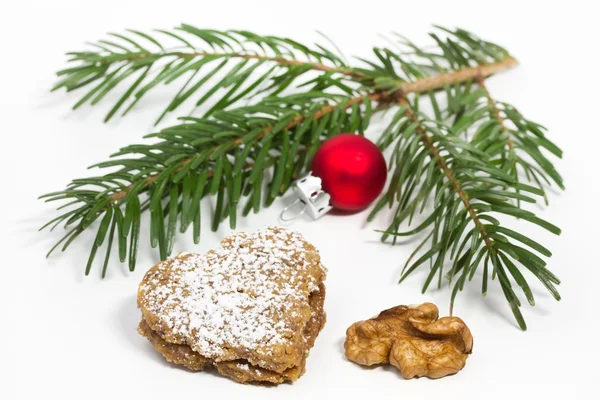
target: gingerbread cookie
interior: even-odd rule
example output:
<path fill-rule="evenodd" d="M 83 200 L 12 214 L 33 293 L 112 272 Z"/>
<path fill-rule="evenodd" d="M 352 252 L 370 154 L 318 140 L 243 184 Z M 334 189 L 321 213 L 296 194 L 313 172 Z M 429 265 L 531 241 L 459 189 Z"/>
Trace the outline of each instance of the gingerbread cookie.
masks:
<path fill-rule="evenodd" d="M 306 357 L 325 321 L 323 305 L 326 290 L 323 282 L 326 273 L 317 250 L 298 234 L 281 228 L 268 228 L 251 234 L 235 233 L 226 238 L 219 249 L 203 254 L 183 253 L 156 265 L 148 271 L 139 287 L 138 306 L 142 312 L 142 321 L 138 329 L 166 359 L 197 371 L 213 365 L 221 374 L 240 382 L 263 382 L 278 383 L 295 380 L 304 373 Z"/>

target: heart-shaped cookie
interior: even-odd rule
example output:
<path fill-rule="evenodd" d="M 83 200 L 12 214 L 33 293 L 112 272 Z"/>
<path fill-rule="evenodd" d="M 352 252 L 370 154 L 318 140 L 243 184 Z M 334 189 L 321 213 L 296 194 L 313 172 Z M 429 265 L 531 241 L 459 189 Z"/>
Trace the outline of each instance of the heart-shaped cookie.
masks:
<path fill-rule="evenodd" d="M 325 314 L 323 310 L 325 269 L 321 263 L 318 251 L 299 234 L 282 228 L 273 227 L 253 233 L 235 233 L 223 240 L 220 248 L 204 254 L 184 253 L 157 264 L 148 271 L 139 287 L 138 306 L 143 313 L 139 330 L 167 360 L 184 365 L 193 370 L 201 370 L 208 366 L 215 366 L 220 373 L 240 382 L 265 382 L 278 383 L 295 380 L 303 373 L 306 357 L 325 321 Z"/>

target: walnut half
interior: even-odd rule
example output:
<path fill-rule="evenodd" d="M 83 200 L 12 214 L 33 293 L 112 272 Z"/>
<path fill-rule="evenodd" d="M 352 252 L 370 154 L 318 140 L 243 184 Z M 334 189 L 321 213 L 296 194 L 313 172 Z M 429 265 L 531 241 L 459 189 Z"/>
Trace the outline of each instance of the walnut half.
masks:
<path fill-rule="evenodd" d="M 417 306 L 398 306 L 381 312 L 378 316 L 368 320 L 356 322 L 348 328 L 344 345 L 346 357 L 357 364 L 368 366 L 379 364 L 392 364 L 398 369 L 404 378 L 422 377 L 439 378 L 456 373 L 464 367 L 468 356 L 472 351 L 473 339 L 469 329 L 461 319 L 456 317 L 444 317 L 439 319 L 438 307 L 431 303 L 425 303 Z"/>

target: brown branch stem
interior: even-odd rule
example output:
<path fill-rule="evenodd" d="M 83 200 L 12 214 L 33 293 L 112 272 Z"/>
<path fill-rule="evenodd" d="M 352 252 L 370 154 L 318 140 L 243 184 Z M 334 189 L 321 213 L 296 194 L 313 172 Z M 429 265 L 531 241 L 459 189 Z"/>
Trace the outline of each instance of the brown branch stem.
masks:
<path fill-rule="evenodd" d="M 226 53 L 204 52 L 180 52 L 176 53 L 164 53 L 164 56 L 174 55 L 181 58 L 205 57 L 209 56 L 226 57 L 232 58 L 251 59 L 262 61 L 271 61 L 286 66 L 300 66 L 309 65 L 312 70 L 327 72 L 335 72 L 355 78 L 363 78 L 366 76 L 361 73 L 353 71 L 349 68 L 342 68 L 332 67 L 322 64 L 302 61 L 293 59 L 289 59 L 282 57 L 272 57 L 253 54 L 241 53 Z M 137 61 L 160 55 L 157 53 L 144 53 L 124 58 L 119 61 Z"/>
<path fill-rule="evenodd" d="M 483 224 L 479 218 L 477 212 L 472 208 L 470 200 L 467 194 L 463 189 L 460 183 L 453 172 L 447 164 L 437 148 L 433 143 L 432 139 L 428 136 L 424 128 L 420 124 L 417 128 L 417 132 L 421 135 L 421 141 L 430 153 L 432 158 L 436 159 L 437 163 L 444 174 L 451 183 L 455 191 L 459 196 L 476 227 L 478 228 L 486 245 L 493 253 L 494 247 L 489 238 Z M 406 115 L 414 122 L 420 122 L 412 109 L 410 104 L 405 97 L 399 97 L 398 103 L 407 108 Z"/>
<path fill-rule="evenodd" d="M 441 88 L 447 85 L 469 81 L 487 77 L 507 69 L 512 68 L 518 65 L 518 61 L 513 56 L 508 56 L 502 61 L 465 68 L 455 71 L 417 80 L 413 82 L 402 82 L 397 86 L 405 93 L 420 93 Z M 327 66 L 323 64 L 306 62 L 293 59 L 287 59 L 283 57 L 274 57 L 262 56 L 254 54 L 235 53 L 193 52 L 187 53 L 181 52 L 179 53 L 164 53 L 176 55 L 182 58 L 191 57 L 221 56 L 225 57 L 271 61 L 284 65 L 291 66 L 310 65 L 313 70 L 328 72 L 335 72 L 355 78 L 361 79 L 366 77 L 365 74 L 355 71 L 351 68 L 339 68 Z M 146 53 L 125 58 L 121 61 L 131 61 L 142 60 L 157 55 L 154 53 Z"/>
<path fill-rule="evenodd" d="M 483 77 L 478 76 L 475 80 L 484 92 L 487 98 L 488 104 L 491 106 L 493 115 L 496 119 L 504 132 L 509 132 L 509 128 L 505 125 L 505 121 L 500 112 L 497 106 L 495 100 L 491 96 L 488 90 Z M 515 145 L 509 134 L 506 138 L 507 146 L 509 150 L 513 149 Z"/>
<path fill-rule="evenodd" d="M 480 77 L 484 78 L 505 70 L 512 68 L 518 65 L 518 61 L 513 57 L 507 56 L 503 61 L 480 65 L 475 67 L 462 68 L 462 69 L 448 73 L 444 73 L 412 82 L 403 83 L 400 87 L 404 93 L 420 93 L 438 89 L 445 86 L 474 80 Z"/>

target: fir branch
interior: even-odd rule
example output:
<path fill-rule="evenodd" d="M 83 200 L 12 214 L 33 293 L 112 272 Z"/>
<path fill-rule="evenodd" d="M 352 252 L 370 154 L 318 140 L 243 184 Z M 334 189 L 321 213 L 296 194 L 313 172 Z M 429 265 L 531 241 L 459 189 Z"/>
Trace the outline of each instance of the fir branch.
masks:
<path fill-rule="evenodd" d="M 452 302 L 483 263 L 483 294 L 487 291 L 491 263 L 491 280 L 496 278 L 521 328 L 526 329 L 511 278 L 520 286 L 530 304 L 534 301 L 528 284 L 516 263 L 533 273 L 558 300 L 557 278 L 547 270 L 541 256 L 552 255 L 544 246 L 500 224 L 497 216 L 503 214 L 517 217 L 558 234 L 561 230 L 520 207 L 522 202 L 536 202 L 535 196 L 544 196 L 539 179 L 552 180 L 562 188 L 562 180 L 545 154 L 545 150 L 560 156 L 560 150 L 544 136 L 544 127 L 525 119 L 513 106 L 494 100 L 485 87 L 484 78 L 517 64 L 504 48 L 459 29 L 431 33 L 435 46 L 420 47 L 399 35 L 400 51 L 374 47 L 374 60 L 362 59 L 363 66 L 350 66 L 321 45 L 315 50 L 290 40 L 236 31 L 221 32 L 197 29 L 186 25 L 180 29 L 211 46 L 211 50 L 199 49 L 177 33 L 160 31 L 184 44 L 190 50 L 170 51 L 149 35 L 131 31 L 160 48 L 152 53 L 129 36 L 114 35 L 126 43 L 98 42 L 99 52 L 75 53 L 75 59 L 84 66 L 63 72 L 67 80 L 59 85 L 73 91 L 98 79 L 102 82 L 83 99 L 97 102 L 129 75 L 140 72 L 138 79 L 123 95 L 111 114 L 133 95 L 129 108 L 156 84 L 176 80 L 188 71 L 192 77 L 165 111 L 175 110 L 185 99 L 203 90 L 198 106 L 220 91 L 230 89 L 201 117 L 184 117 L 182 123 L 147 136 L 158 142 L 124 147 L 110 160 L 95 166 L 114 170 L 101 176 L 74 180 L 67 189 L 43 196 L 48 201 L 67 201 L 59 216 L 46 224 L 53 228 L 61 224 L 70 229 L 54 248 L 65 249 L 98 219 L 96 236 L 86 268 L 89 274 L 99 247 L 108 242 L 101 274 L 105 276 L 113 241 L 117 243 L 119 258 L 135 269 L 142 211 L 150 212 L 150 245 L 158 248 L 162 260 L 172 252 L 177 229 L 184 233 L 191 225 L 196 243 L 200 238 L 200 210 L 203 197 L 213 196 L 216 203 L 212 224 L 213 231 L 228 217 L 231 228 L 236 225 L 240 200 L 247 199 L 242 215 L 269 205 L 287 190 L 295 178 L 306 171 L 315 152 L 323 140 L 342 132 L 364 133 L 374 112 L 395 107 L 399 109 L 378 142 L 382 149 L 392 148 L 389 165 L 393 172 L 388 188 L 374 209 L 370 218 L 386 205 L 396 212 L 382 240 L 430 231 L 409 259 L 402 274 L 402 280 L 428 260 L 432 266 L 422 290 L 426 290 L 436 275 L 441 287 L 445 261 L 452 260 L 452 266 L 446 275 L 453 286 Z M 210 87 L 203 86 L 228 60 L 238 60 L 222 81 Z M 400 233 L 400 226 L 425 210 L 433 203 L 433 210 L 418 227 Z M 174 58 L 150 81 L 145 80 L 154 64 L 166 57 Z M 419 101 L 426 96 L 432 101 L 435 120 L 419 111 Z M 202 77 L 195 76 L 202 65 L 222 62 Z M 275 64 L 268 73 L 254 76 L 264 62 Z M 248 105 L 239 108 L 241 98 L 259 95 Z M 521 173 L 540 188 L 518 182 Z M 297 93 L 281 97 L 282 90 L 294 86 Z M 315 77 L 302 83 L 297 82 L 310 71 Z M 414 257 L 428 245 L 428 249 L 415 262 Z M 259 50 L 249 50 L 248 43 L 258 46 Z"/>
<path fill-rule="evenodd" d="M 375 48 L 373 52 L 382 66 L 364 60 L 372 69 L 347 66 L 337 55 L 322 46 L 315 50 L 289 39 L 258 35 L 244 31 L 226 31 L 202 30 L 185 24 L 178 28 L 180 34 L 162 30 L 156 31 L 183 44 L 185 49 L 167 49 L 153 37 L 144 33 L 130 30 L 128 34 L 111 34 L 117 41 L 102 40 L 90 44 L 99 50 L 67 53 L 76 66 L 61 70 L 56 74 L 61 78 L 52 89 L 72 91 L 97 84 L 74 105 L 74 110 L 87 103 L 96 105 L 110 92 L 134 76 L 138 76 L 107 114 L 105 121 L 110 120 L 122 107 L 124 116 L 150 91 L 161 84 L 169 84 L 177 80 L 185 82 L 176 95 L 169 103 L 156 122 L 160 122 L 165 115 L 176 110 L 187 100 L 203 89 L 205 93 L 195 104 L 196 109 L 206 103 L 211 97 L 215 98 L 206 114 L 235 105 L 241 101 L 259 95 L 277 95 L 312 72 L 322 74 L 307 81 L 296 83 L 297 88 L 308 86 L 309 91 L 323 91 L 334 88 L 351 95 L 354 91 L 352 84 L 365 86 L 367 90 L 401 87 L 406 93 L 436 90 L 444 86 L 471 80 L 478 76 L 488 76 L 516 65 L 516 60 L 510 56 L 493 58 L 498 61 L 490 63 L 488 58 L 478 55 L 478 62 L 465 68 L 443 67 L 437 60 L 439 54 L 425 53 L 412 44 L 414 62 L 409 62 L 390 50 Z M 211 51 L 199 50 L 190 43 L 196 39 L 211 47 Z M 157 47 L 157 51 L 148 50 L 139 40 L 140 38 Z M 238 60 L 227 73 L 224 69 L 230 60 Z M 223 72 L 226 77 L 215 83 L 208 83 Z M 398 62 L 401 68 L 396 72 L 393 66 Z M 487 47 L 496 46 L 487 44 L 481 46 L 491 53 Z M 274 65 L 265 71 L 267 64 Z M 206 74 L 197 74 L 207 69 Z M 216 95 L 224 90 L 223 96 Z"/>
<path fill-rule="evenodd" d="M 182 233 L 192 224 L 198 229 L 200 211 L 199 202 L 208 194 L 217 196 L 217 208 L 213 225 L 214 230 L 225 217 L 229 217 L 231 226 L 235 227 L 237 215 L 237 204 L 244 193 L 249 199 L 243 213 L 259 210 L 262 204 L 262 183 L 265 171 L 275 166 L 275 173 L 266 195 L 267 205 L 288 188 L 294 176 L 305 170 L 312 154 L 324 138 L 339 133 L 343 128 L 352 131 L 364 129 L 364 119 L 370 116 L 368 112 L 359 110 L 358 105 L 366 101 L 378 99 L 381 95 L 350 97 L 339 95 L 326 96 L 308 93 L 281 98 L 267 98 L 257 105 L 217 112 L 209 118 L 188 118 L 188 122 L 149 135 L 161 139 L 157 144 L 129 146 L 120 150 L 116 155 L 121 156 L 143 154 L 138 158 L 121 158 L 95 165 L 102 168 L 119 166 L 119 170 L 99 177 L 76 180 L 66 190 L 43 196 L 49 201 L 73 199 L 79 200 L 53 222 L 64 222 L 67 227 L 78 223 L 77 229 L 68 233 L 63 250 L 72 242 L 71 237 L 78 235 L 104 213 L 98 232 L 99 237 L 90 255 L 90 266 L 109 226 L 115 223 L 121 238 L 129 238 L 129 250 L 124 239 L 121 243 L 120 255 L 130 253 L 130 268 L 134 269 L 141 211 L 148 207 L 151 212 L 151 245 L 159 247 L 162 259 L 170 254 L 174 234 L 174 221 L 166 222 L 171 228 L 165 229 L 163 221 L 179 213 Z M 273 150 L 287 147 L 290 151 L 273 154 Z M 121 206 L 125 206 L 125 213 L 120 224 Z M 144 203 L 140 199 L 140 195 L 147 193 L 148 197 Z M 171 196 L 170 205 L 162 203 Z M 199 231 L 194 237 L 199 240 Z"/>
<path fill-rule="evenodd" d="M 275 159 L 268 154 L 275 134 L 292 131 L 297 138 L 311 127 L 313 139 L 308 143 L 300 143 L 299 138 L 291 145 L 289 137 L 287 147 L 295 157 L 301 147 L 305 151 L 297 162 L 289 162 L 287 171 L 274 173 L 280 182 L 273 182 L 270 189 L 267 204 L 289 187 L 292 177 L 302 172 L 321 141 L 327 138 L 324 132 L 356 131 L 366 128 L 372 107 L 367 104 L 362 109 L 358 106 L 367 100 L 387 104 L 396 101 L 390 93 L 435 90 L 449 84 L 471 79 L 475 76 L 488 75 L 515 64 L 512 58 L 501 59 L 481 65 L 475 64 L 451 72 L 442 68 L 436 54 L 426 55 L 418 49 L 417 60 L 405 60 L 389 50 L 375 48 L 374 52 L 381 64 L 367 63 L 372 69 L 354 69 L 353 76 L 363 80 L 362 89 L 370 92 L 350 97 L 329 95 L 322 90 L 295 95 L 282 99 L 268 98 L 254 106 L 225 111 L 217 111 L 200 119 L 187 117 L 188 122 L 151 135 L 163 140 L 157 144 L 128 146 L 115 155 L 142 154 L 140 158 L 118 159 L 96 165 L 102 167 L 121 167 L 118 171 L 98 177 L 74 180 L 68 189 L 45 196 L 50 200 L 76 199 L 75 210 L 67 211 L 52 223 L 65 223 L 66 227 L 78 223 L 77 229 L 69 232 L 63 250 L 100 215 L 113 209 L 113 218 L 118 221 L 120 213 L 116 208 L 125 207 L 125 215 L 119 229 L 124 237 L 129 237 L 130 268 L 134 268 L 138 237 L 140 212 L 151 205 L 152 216 L 152 246 L 160 245 L 162 258 L 169 254 L 160 220 L 166 218 L 169 211 L 182 213 L 182 231 L 197 217 L 183 206 L 189 202 L 190 185 L 209 186 L 211 195 L 217 195 L 217 204 L 224 204 L 223 177 L 224 169 L 230 168 L 228 157 L 235 158 L 235 166 L 227 177 L 235 181 L 233 201 L 229 206 L 230 224 L 235 227 L 236 205 L 240 198 L 241 186 L 252 201 L 251 208 L 258 212 L 261 202 L 261 191 L 252 188 L 262 181 L 260 171 L 275 165 Z M 292 52 L 281 43 L 301 49 L 308 58 L 327 59 L 338 66 L 343 64 L 330 52 L 317 53 L 289 40 L 239 33 L 254 43 L 266 44 L 278 55 Z M 219 41 L 229 33 L 217 33 L 213 31 L 199 31 L 186 27 L 215 47 L 232 49 L 232 45 Z M 168 196 L 167 187 L 177 187 L 173 193 L 182 197 L 180 204 L 161 211 L 159 205 Z M 111 52 L 113 61 L 140 56 L 127 49 L 125 55 Z M 216 208 L 214 229 L 226 215 L 221 207 Z M 143 193 L 149 193 L 153 201 L 142 203 L 138 197 Z M 345 111 L 350 111 L 351 123 L 346 127 L 339 118 L 346 118 Z M 101 223 L 98 235 L 102 239 L 109 222 Z M 341 99 L 337 104 L 319 104 L 322 99 Z M 255 113 L 271 113 L 275 119 L 258 118 Z M 208 193 L 199 188 L 194 203 Z M 324 125 L 317 122 L 326 117 L 339 123 L 335 127 L 328 119 Z M 124 240 L 120 240 L 120 255 L 126 254 Z M 147 51 L 141 45 L 118 36 L 143 51 Z M 99 55 L 93 54 L 88 62 L 97 63 Z M 249 169 L 241 166 L 252 166 L 251 177 L 246 173 Z M 277 142 L 282 151 L 286 146 L 284 142 Z M 99 186 L 102 190 L 91 190 L 89 186 Z M 152 58 L 145 53 L 141 61 Z M 96 254 L 94 249 L 89 260 Z M 292 107 L 301 107 L 296 112 Z"/>
<path fill-rule="evenodd" d="M 350 98 L 346 99 L 343 105 L 325 105 L 315 112 L 311 117 L 315 121 L 320 119 L 337 110 L 341 110 L 345 111 L 349 109 L 353 106 L 362 103 L 366 100 L 373 101 L 379 101 L 385 96 L 381 93 L 374 93 L 369 95 Z M 214 147 L 211 153 L 214 153 L 222 147 L 227 147 L 229 151 L 244 145 L 244 137 L 239 137 L 233 140 L 228 144 L 220 144 Z M 306 120 L 306 115 L 297 115 L 284 127 L 284 131 L 293 129 Z M 111 197 L 112 202 L 118 202 L 126 196 L 135 185 L 130 185 L 126 188 L 114 193 Z M 164 173 L 177 173 L 184 169 L 189 163 L 193 161 L 193 157 L 189 157 L 182 160 L 179 167 L 173 171 L 167 171 Z M 262 139 L 272 131 L 275 125 L 271 124 L 264 128 L 256 138 L 258 140 Z M 149 186 L 162 176 L 160 173 L 145 178 L 144 188 Z M 247 163 L 243 169 L 248 170 L 254 167 L 255 163 Z M 213 172 L 209 171 L 207 176 L 211 177 Z"/>
<path fill-rule="evenodd" d="M 500 221 L 489 213 L 512 215 L 540 226 L 559 235 L 558 228 L 521 208 L 521 202 L 536 202 L 535 198 L 522 193 L 546 196 L 537 176 L 553 180 L 562 188 L 562 179 L 541 151 L 542 147 L 560 157 L 561 151 L 546 139 L 539 125 L 527 120 L 511 106 L 494 101 L 484 87 L 471 93 L 472 81 L 483 83 L 483 76 L 475 74 L 463 85 L 445 85 L 447 109 L 442 111 L 433 93 L 429 93 L 437 122 L 418 112 L 418 96 L 412 106 L 401 89 L 394 94 L 401 107 L 378 141 L 382 148 L 394 146 L 389 167 L 395 169 L 387 191 L 368 218 L 373 218 L 383 206 L 396 207 L 394 219 L 381 238 L 385 241 L 391 234 L 394 244 L 397 237 L 416 234 L 432 226 L 431 230 L 408 260 L 402 273 L 401 281 L 425 262 L 430 260 L 430 271 L 423 287 L 424 292 L 438 273 L 438 287 L 442 285 L 443 267 L 447 259 L 454 260 L 448 276 L 450 283 L 455 276 L 460 276 L 452 289 L 451 312 L 457 292 L 463 289 L 467 278 L 472 280 L 482 260 L 484 265 L 482 293 L 487 293 L 489 261 L 493 265 L 492 280 L 498 275 L 501 288 L 520 327 L 527 328 L 519 308 L 521 304 L 512 287 L 509 275 L 520 285 L 529 303 L 534 304 L 533 296 L 525 279 L 512 260 L 517 261 L 541 281 L 556 299 L 561 299 L 555 287 L 560 281 L 545 268 L 545 262 L 534 253 L 514 244 L 509 238 L 529 246 L 541 255 L 550 256 L 550 252 L 536 242 L 512 230 L 500 226 Z M 432 33 L 441 51 L 428 54 L 435 67 L 462 70 L 491 57 L 498 62 L 515 62 L 504 49 L 484 41 L 463 30 L 451 31 L 441 28 L 451 36 L 443 40 Z M 406 221 L 410 224 L 415 214 L 424 212 L 427 203 L 433 199 L 434 210 L 418 228 L 399 233 L 400 225 Z M 519 183 L 519 172 L 515 165 L 522 165 L 528 180 L 535 180 L 539 188 Z M 422 55 L 422 50 L 404 40 L 416 55 Z M 417 260 L 412 260 L 428 243 L 430 248 Z M 516 153 L 523 152 L 535 161 L 535 166 Z M 415 77 L 420 77 L 420 71 L 408 70 Z M 506 125 L 505 116 L 517 129 Z M 473 229 L 466 229 L 469 221 L 473 224 Z M 458 138 L 463 132 L 467 141 Z M 515 199 L 517 206 L 510 204 Z"/>
<path fill-rule="evenodd" d="M 561 299 L 555 287 L 560 280 L 545 268 L 546 263 L 535 253 L 515 244 L 511 239 L 522 243 L 544 256 L 551 256 L 550 252 L 538 243 L 508 228 L 503 227 L 498 219 L 490 214 L 503 214 L 517 217 L 538 225 L 556 234 L 561 233 L 558 228 L 531 213 L 511 204 L 510 200 L 515 198 L 528 202 L 535 202 L 535 198 L 511 191 L 515 189 L 537 195 L 543 195 L 542 191 L 534 187 L 518 183 L 508 174 L 499 169 L 483 151 L 456 136 L 448 127 L 414 111 L 415 107 L 403 96 L 398 100 L 401 107 L 388 131 L 397 138 L 392 159 L 397 161 L 389 189 L 374 212 L 387 202 L 390 206 L 397 204 L 394 220 L 384 233 L 383 240 L 391 236 L 395 238 L 415 234 L 427 229 L 432 229 L 418 247 L 417 252 L 429 242 L 430 248 L 414 262 L 412 255 L 402 272 L 401 282 L 427 261 L 431 261 L 430 270 L 422 290 L 426 291 L 434 277 L 438 274 L 438 286 L 442 285 L 444 264 L 449 258 L 453 263 L 447 276 L 451 285 L 453 277 L 459 277 L 452 287 L 451 312 L 458 291 L 462 291 L 467 279 L 472 280 L 482 260 L 484 265 L 482 294 L 486 294 L 489 276 L 488 263 L 493 263 L 492 280 L 497 276 L 502 290 L 520 327 L 526 330 L 526 325 L 519 308 L 521 304 L 510 282 L 511 276 L 521 288 L 530 304 L 534 304 L 533 295 L 526 280 L 515 263 L 519 263 L 541 281 L 556 299 Z M 419 208 L 421 213 L 431 199 L 434 211 L 418 227 L 406 232 L 399 232 L 400 225 L 407 220 L 411 220 Z M 418 137 L 406 135 L 405 124 L 409 124 Z M 467 228 L 470 221 L 473 225 L 472 229 Z M 419 180 L 424 180 L 420 187 Z"/>
<path fill-rule="evenodd" d="M 259 94 L 272 95 L 278 94 L 310 71 L 324 73 L 324 79 L 318 79 L 314 82 L 320 89 L 332 85 L 343 87 L 343 80 L 347 78 L 362 79 L 362 74 L 353 72 L 332 52 L 321 46 L 318 50 L 302 45 L 290 39 L 256 35 L 245 31 L 227 31 L 203 30 L 184 24 L 177 28 L 181 33 L 158 30 L 160 34 L 183 44 L 183 48 L 166 49 L 158 40 L 148 34 L 131 30 L 126 34 L 110 34 L 116 41 L 101 40 L 91 44 L 97 51 L 67 52 L 75 66 L 61 70 L 56 74 L 61 78 L 52 89 L 57 90 L 61 88 L 71 91 L 97 84 L 74 105 L 74 110 L 86 103 L 95 105 L 117 86 L 123 85 L 128 77 L 139 76 L 128 88 L 106 116 L 105 121 L 110 120 L 120 108 L 125 108 L 121 115 L 127 114 L 141 99 L 148 92 L 160 84 L 168 84 L 177 80 L 185 82 L 158 119 L 156 124 L 168 113 L 174 111 L 186 100 L 204 88 L 205 94 L 194 104 L 198 108 L 211 97 L 218 97 L 206 114 L 234 105 L 239 101 Z M 191 44 L 195 41 L 209 46 L 212 51 L 202 50 Z M 214 84 L 209 81 L 222 72 L 226 76 Z M 215 96 L 219 90 L 228 90 L 221 97 Z M 234 63 L 226 73 L 225 68 L 230 60 Z M 156 51 L 148 50 L 148 46 L 159 47 Z M 199 71 L 207 69 L 206 74 L 198 75 Z M 266 64 L 273 64 L 271 68 L 265 70 Z"/>

